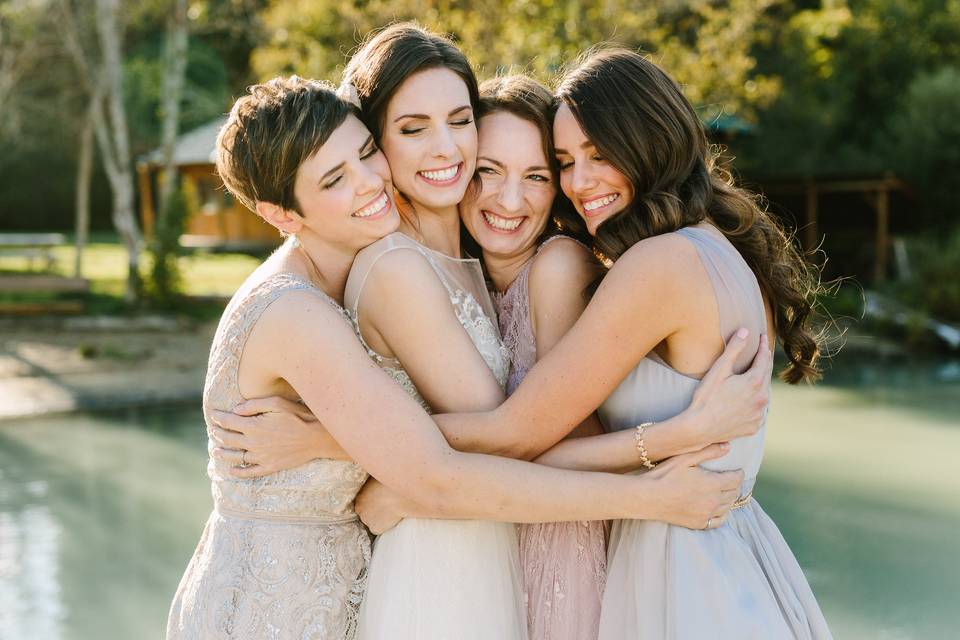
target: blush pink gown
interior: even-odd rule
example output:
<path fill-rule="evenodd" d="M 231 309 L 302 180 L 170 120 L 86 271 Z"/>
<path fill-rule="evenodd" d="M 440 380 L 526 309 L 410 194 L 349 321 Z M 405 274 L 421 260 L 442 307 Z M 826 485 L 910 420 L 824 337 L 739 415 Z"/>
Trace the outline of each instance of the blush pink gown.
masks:
<path fill-rule="evenodd" d="M 569 522 L 519 525 L 520 560 L 523 574 L 524 596 L 526 600 L 530 640 L 596 640 L 598 632 L 606 569 L 606 523 L 601 521 L 587 522 Z M 528 282 L 530 267 L 536 259 L 536 255 L 524 265 L 518 276 L 505 292 L 494 295 L 503 342 L 512 356 L 507 388 L 508 395 L 516 389 L 536 360 L 536 343 L 530 316 Z M 540 248 L 551 242 L 576 242 L 561 235 L 547 240 Z"/>

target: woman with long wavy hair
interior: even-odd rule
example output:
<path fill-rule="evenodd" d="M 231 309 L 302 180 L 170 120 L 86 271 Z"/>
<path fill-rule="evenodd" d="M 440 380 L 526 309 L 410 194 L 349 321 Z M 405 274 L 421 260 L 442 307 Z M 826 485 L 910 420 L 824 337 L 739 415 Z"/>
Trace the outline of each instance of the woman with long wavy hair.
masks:
<path fill-rule="evenodd" d="M 609 269 L 599 288 L 631 295 L 633 310 L 651 339 L 648 352 L 599 408 L 599 415 L 609 430 L 635 430 L 640 443 L 645 427 L 674 415 L 688 406 L 703 374 L 731 334 L 740 326 L 751 330 L 752 343 L 736 365 L 742 369 L 759 347 L 757 340 L 764 333 L 778 336 L 790 363 L 781 376 L 788 384 L 817 378 L 818 341 L 808 327 L 817 279 L 779 226 L 716 162 L 697 114 L 674 80 L 640 54 L 623 49 L 596 50 L 563 77 L 557 93 L 561 104 L 554 119 L 555 147 L 561 170 L 561 185 L 594 236 L 594 249 Z M 703 466 L 712 469 L 744 469 L 745 477 L 735 505 L 721 526 L 701 532 L 652 521 L 616 522 L 612 530 L 608 559 L 608 580 L 602 607 L 600 639 L 609 640 L 643 637 L 753 639 L 831 637 L 825 621 L 798 563 L 777 528 L 751 496 L 762 459 L 765 427 L 754 435 L 732 441 L 730 453 Z"/>

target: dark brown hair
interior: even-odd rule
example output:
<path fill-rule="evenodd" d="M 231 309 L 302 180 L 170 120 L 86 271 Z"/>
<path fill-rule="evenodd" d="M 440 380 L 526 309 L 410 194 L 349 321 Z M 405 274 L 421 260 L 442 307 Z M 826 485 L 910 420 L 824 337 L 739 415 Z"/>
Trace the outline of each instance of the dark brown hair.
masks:
<path fill-rule="evenodd" d="M 216 164 L 218 173 L 229 191 L 251 210 L 255 210 L 257 201 L 269 202 L 290 210 L 300 211 L 294 193 L 295 178 L 300 165 L 320 148 L 351 113 L 360 116 L 353 106 L 337 97 L 332 87 L 325 83 L 292 76 L 275 78 L 265 83 L 249 86 L 247 95 L 237 100 L 216 140 Z"/>
<path fill-rule="evenodd" d="M 562 79 L 556 96 L 568 106 L 588 138 L 609 163 L 630 179 L 636 195 L 626 208 L 600 225 L 594 239 L 594 250 L 608 261 L 614 261 L 640 240 L 706 221 L 718 227 L 747 261 L 774 313 L 775 328 L 790 362 L 780 377 L 788 383 L 818 379 L 819 339 L 809 328 L 815 295 L 820 288 L 817 271 L 803 258 L 784 229 L 765 211 L 756 195 L 736 186 L 729 171 L 718 164 L 696 112 L 674 80 L 653 63 L 634 51 L 612 48 L 592 50 Z"/>
<path fill-rule="evenodd" d="M 447 38 L 433 33 L 412 22 L 392 24 L 379 32 L 373 32 L 350 60 L 343 73 L 343 83 L 353 85 L 360 100 L 364 121 L 378 143 L 381 139 L 388 106 L 392 97 L 407 78 L 418 72 L 436 68 L 445 68 L 454 72 L 464 81 L 469 94 L 471 106 L 477 111 L 479 100 L 479 91 L 476 78 L 467 58 L 453 42 Z"/>
<path fill-rule="evenodd" d="M 534 125 L 540 134 L 542 148 L 550 169 L 551 177 L 557 189 L 548 223 L 538 239 L 538 244 L 558 233 L 569 235 L 589 244 L 590 240 L 585 227 L 569 201 L 559 188 L 559 169 L 553 143 L 552 123 L 556 105 L 556 101 L 550 90 L 533 78 L 520 74 L 490 78 L 480 84 L 480 96 L 477 120 L 478 124 L 483 117 L 498 112 L 506 112 Z M 468 248 L 474 251 L 474 243 L 464 241 Z M 471 188 L 480 188 L 476 182 Z M 464 231 L 465 240 L 469 235 Z"/>

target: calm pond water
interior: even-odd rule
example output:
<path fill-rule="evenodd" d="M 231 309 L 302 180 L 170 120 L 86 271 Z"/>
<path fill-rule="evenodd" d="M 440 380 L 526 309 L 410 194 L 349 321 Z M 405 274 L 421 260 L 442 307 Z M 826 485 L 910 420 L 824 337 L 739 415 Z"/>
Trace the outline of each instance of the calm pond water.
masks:
<path fill-rule="evenodd" d="M 755 495 L 781 528 L 803 566 L 838 639 L 957 638 L 960 613 L 960 362 L 844 359 L 835 363 L 824 384 L 813 388 L 776 387 L 765 463 Z M 0 640 L 135 640 L 162 637 L 169 602 L 212 505 L 207 480 L 204 429 L 196 406 L 0 423 Z"/>

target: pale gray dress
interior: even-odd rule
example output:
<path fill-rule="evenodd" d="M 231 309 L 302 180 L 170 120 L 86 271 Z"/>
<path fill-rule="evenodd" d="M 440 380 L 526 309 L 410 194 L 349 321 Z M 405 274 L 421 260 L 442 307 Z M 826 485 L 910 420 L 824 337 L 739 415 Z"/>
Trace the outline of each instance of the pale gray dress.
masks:
<path fill-rule="evenodd" d="M 224 462 L 211 458 L 207 470 L 212 483 L 214 508 L 179 586 L 169 613 L 167 633 L 168 640 L 266 639 L 275 640 L 352 640 L 355 636 L 358 612 L 364 591 L 370 552 L 370 537 L 353 510 L 353 499 L 368 477 L 361 467 L 351 462 L 317 459 L 303 466 L 255 479 L 239 480 L 227 476 Z M 246 340 L 262 313 L 274 302 L 289 292 L 310 292 L 344 315 L 344 322 L 349 322 L 343 309 L 312 284 L 293 274 L 274 274 L 251 288 L 238 291 L 224 312 L 212 345 L 202 405 L 207 426 L 211 424 L 210 409 L 229 411 L 243 400 L 238 383 L 238 368 Z"/>
<path fill-rule="evenodd" d="M 713 530 L 699 531 L 652 521 L 619 521 L 614 524 L 609 544 L 607 582 L 602 606 L 600 640 L 675 639 L 762 640 L 831 638 L 830 631 L 801 569 L 777 527 L 750 496 L 761 465 L 766 425 L 755 435 L 733 441 L 730 453 L 703 466 L 715 470 L 744 469 L 745 477 L 740 493 L 744 505 L 732 511 L 726 523 Z M 704 226 L 684 228 L 676 233 L 693 244 L 713 285 L 720 321 L 721 337 L 726 341 L 740 326 L 749 328 L 752 345 L 741 354 L 737 370 L 745 370 L 756 353 L 759 336 L 767 331 L 763 300 L 756 278 L 740 254 L 715 228 Z M 678 414 L 689 405 L 700 380 L 676 372 L 651 351 L 626 378 L 597 411 L 603 423 L 610 430 L 631 429 L 644 422 L 660 421 Z"/>
<path fill-rule="evenodd" d="M 368 587 L 360 615 L 358 640 L 526 640 L 527 634 L 515 524 L 498 522 L 407 518 L 377 538 L 370 567 Z M 394 251 L 411 251 L 424 258 L 448 292 L 451 308 L 501 386 L 506 382 L 510 361 L 494 321 L 493 309 L 478 260 L 456 259 L 427 248 L 402 233 L 394 233 L 367 247 L 356 258 L 346 285 L 345 304 L 355 318 L 368 273 L 380 258 Z M 370 356 L 427 411 L 431 410 L 398 360 L 383 356 L 367 346 Z M 441 352 L 435 354 L 439 366 L 453 369 L 458 365 Z"/>

